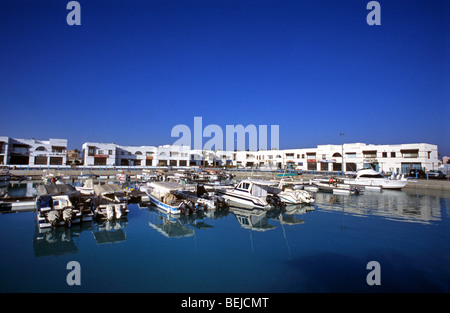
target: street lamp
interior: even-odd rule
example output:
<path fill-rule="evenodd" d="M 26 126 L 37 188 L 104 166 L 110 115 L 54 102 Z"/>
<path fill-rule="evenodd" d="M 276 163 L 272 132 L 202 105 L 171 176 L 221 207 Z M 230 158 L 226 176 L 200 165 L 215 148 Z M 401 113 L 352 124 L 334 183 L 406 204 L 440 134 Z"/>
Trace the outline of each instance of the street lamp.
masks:
<path fill-rule="evenodd" d="M 338 135 L 342 136 L 342 172 L 344 175 L 344 143 L 343 139 L 344 133 L 341 133 Z"/>

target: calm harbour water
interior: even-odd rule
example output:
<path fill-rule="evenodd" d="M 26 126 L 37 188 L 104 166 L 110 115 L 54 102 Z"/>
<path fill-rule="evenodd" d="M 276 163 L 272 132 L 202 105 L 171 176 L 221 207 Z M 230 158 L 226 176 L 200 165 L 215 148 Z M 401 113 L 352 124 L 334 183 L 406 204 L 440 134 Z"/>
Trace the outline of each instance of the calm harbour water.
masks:
<path fill-rule="evenodd" d="M 68 229 L 62 228 L 41 235 L 35 229 L 35 212 L 0 214 L 0 292 L 222 292 L 226 293 L 293 292 L 450 292 L 450 221 L 449 214 L 450 194 L 438 191 L 395 191 L 367 192 L 363 195 L 355 196 L 315 193 L 316 202 L 313 207 L 293 207 L 284 212 L 268 212 L 233 209 L 211 213 L 199 219 L 185 218 L 171 220 L 151 207 L 129 204 L 130 212 L 126 221 L 114 224 L 85 223 Z M 69 261 L 78 261 L 81 267 L 81 286 L 69 286 L 65 280 L 69 272 L 66 268 Z M 366 267 L 369 261 L 378 261 L 381 267 L 381 286 L 369 286 L 365 280 L 370 271 Z"/>

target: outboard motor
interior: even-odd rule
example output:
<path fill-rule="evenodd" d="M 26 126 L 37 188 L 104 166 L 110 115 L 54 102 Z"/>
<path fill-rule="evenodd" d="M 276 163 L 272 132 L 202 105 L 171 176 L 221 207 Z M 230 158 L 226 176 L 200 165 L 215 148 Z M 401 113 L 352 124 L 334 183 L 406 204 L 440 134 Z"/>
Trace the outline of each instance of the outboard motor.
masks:
<path fill-rule="evenodd" d="M 117 219 L 120 219 L 122 215 L 121 206 L 120 204 L 116 204 L 115 207 L 115 215 Z"/>
<path fill-rule="evenodd" d="M 66 207 L 62 212 L 62 217 L 64 221 L 69 227 L 71 226 L 71 222 L 73 215 L 73 209 L 69 207 Z"/>
<path fill-rule="evenodd" d="M 114 207 L 111 205 L 107 205 L 106 210 L 107 219 L 110 220 L 114 218 Z"/>

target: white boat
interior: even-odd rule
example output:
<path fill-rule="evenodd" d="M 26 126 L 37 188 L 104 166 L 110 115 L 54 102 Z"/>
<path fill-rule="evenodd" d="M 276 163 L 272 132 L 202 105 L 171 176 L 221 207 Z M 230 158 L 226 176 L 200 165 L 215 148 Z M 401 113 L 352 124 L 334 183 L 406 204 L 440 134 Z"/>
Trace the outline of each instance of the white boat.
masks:
<path fill-rule="evenodd" d="M 405 178 L 394 179 L 387 177 L 385 177 L 380 173 L 372 169 L 366 168 L 367 169 L 362 169 L 358 171 L 355 178 L 348 178 L 344 179 L 344 183 L 351 185 L 362 186 L 379 187 L 383 189 L 401 189 L 408 184 L 408 180 Z"/>
<path fill-rule="evenodd" d="M 1 167 L 0 168 L 0 187 L 5 187 L 9 185 L 11 176 L 8 167 L 4 166 L 3 166 Z"/>
<path fill-rule="evenodd" d="M 38 228 L 41 229 L 59 226 L 70 226 L 77 223 L 88 221 L 92 221 L 93 214 L 90 201 L 82 198 L 77 190 L 72 186 L 68 184 L 52 184 L 50 185 L 41 185 L 37 187 L 36 207 Z"/>
<path fill-rule="evenodd" d="M 110 219 L 119 219 L 126 216 L 129 212 L 127 203 L 128 199 L 124 190 L 120 186 L 113 184 L 106 184 L 102 185 L 94 185 L 95 206 L 96 205 L 94 212 L 96 218 L 112 220 Z"/>
<path fill-rule="evenodd" d="M 136 176 L 136 180 L 140 182 L 148 182 L 155 181 L 159 180 L 159 176 L 156 172 L 144 169 L 141 174 L 137 174 Z"/>
<path fill-rule="evenodd" d="M 279 188 L 273 187 L 274 183 L 273 181 L 266 181 L 254 179 L 244 179 L 238 183 L 235 187 L 226 187 L 222 186 L 216 188 L 216 192 L 231 203 L 239 207 L 251 208 L 270 209 L 282 205 L 281 199 L 276 194 L 281 191 Z"/>
<path fill-rule="evenodd" d="M 185 195 L 183 195 L 182 191 L 186 190 L 186 187 L 175 182 L 165 181 L 157 181 L 148 183 L 146 187 L 141 187 L 141 190 L 145 191 L 149 197 L 151 202 L 164 212 L 170 214 L 184 214 L 195 213 L 198 209 L 198 203 L 196 206 L 196 203 L 190 199 L 187 199 Z"/>
<path fill-rule="evenodd" d="M 281 198 L 282 202 L 288 205 L 305 204 L 311 204 L 315 202 L 314 198 L 307 190 L 303 190 L 304 186 L 302 184 L 300 189 L 295 187 L 294 181 L 285 181 L 282 178 L 277 187 L 281 190 L 276 194 Z"/>
<path fill-rule="evenodd" d="M 86 180 L 83 186 L 75 186 L 76 190 L 78 190 L 81 194 L 88 195 L 94 195 L 94 181 L 91 177 L 90 179 Z"/>
<path fill-rule="evenodd" d="M 127 174 L 122 171 L 122 172 L 116 174 L 116 178 L 118 182 L 122 184 L 127 182 L 130 181 L 130 175 Z"/>
<path fill-rule="evenodd" d="M 364 188 L 360 186 L 347 184 L 341 179 L 330 177 L 332 178 L 315 178 L 310 181 L 320 190 L 327 192 L 331 192 L 334 194 L 356 194 L 356 195 L 364 193 Z"/>

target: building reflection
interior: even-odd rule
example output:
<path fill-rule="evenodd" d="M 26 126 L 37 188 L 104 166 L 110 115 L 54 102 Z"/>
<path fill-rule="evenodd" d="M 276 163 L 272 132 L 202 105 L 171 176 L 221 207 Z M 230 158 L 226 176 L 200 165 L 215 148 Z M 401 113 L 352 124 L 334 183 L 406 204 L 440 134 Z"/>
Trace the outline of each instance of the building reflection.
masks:
<path fill-rule="evenodd" d="M 338 195 L 319 192 L 315 194 L 316 202 L 319 209 L 327 211 L 335 211 L 344 212 L 347 214 L 356 215 L 364 217 L 371 216 L 377 216 L 389 219 L 408 222 L 431 223 L 429 222 L 441 220 L 441 198 L 438 194 L 434 195 L 427 190 L 420 191 L 412 191 L 408 190 L 398 191 L 391 190 L 375 191 L 368 191 L 366 190 L 363 195 Z"/>

